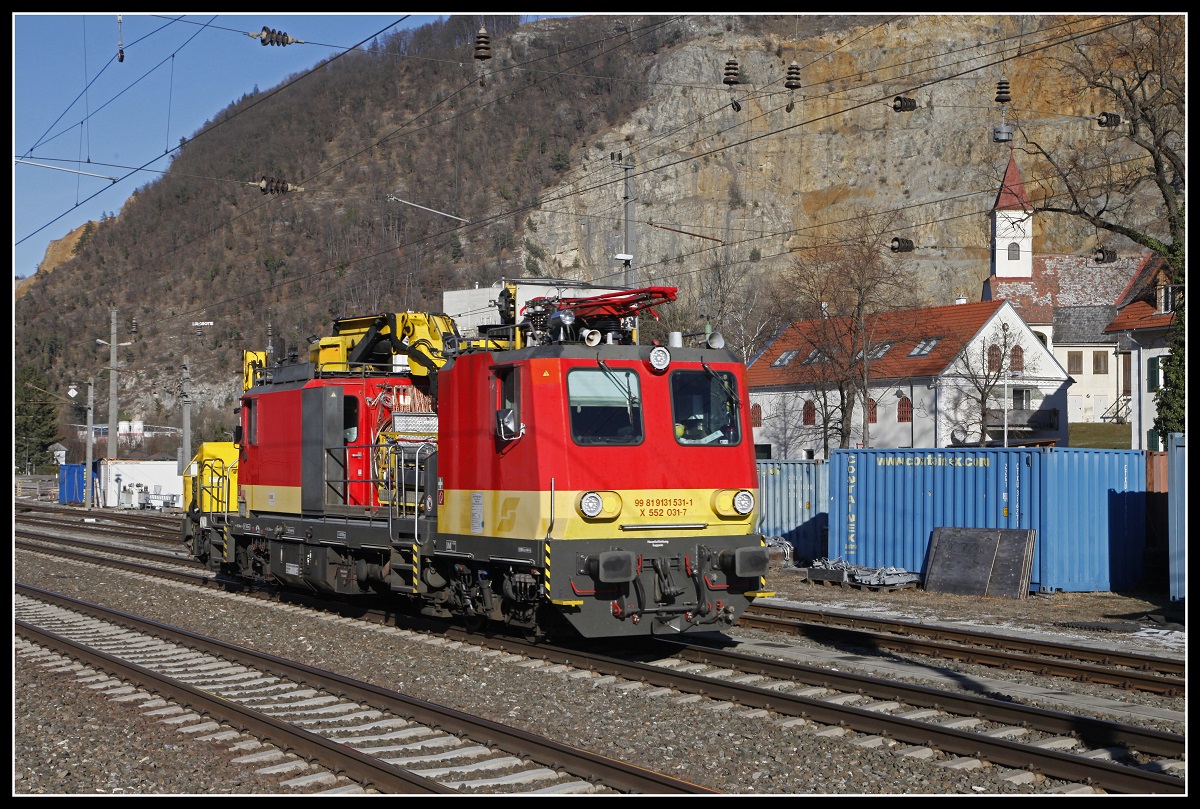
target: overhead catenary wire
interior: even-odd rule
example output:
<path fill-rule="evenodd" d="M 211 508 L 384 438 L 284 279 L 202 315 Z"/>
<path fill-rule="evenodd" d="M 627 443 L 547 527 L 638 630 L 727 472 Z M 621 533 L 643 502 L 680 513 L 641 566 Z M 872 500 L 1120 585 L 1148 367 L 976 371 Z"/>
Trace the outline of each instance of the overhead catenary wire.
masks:
<path fill-rule="evenodd" d="M 738 142 L 733 144 L 728 144 L 719 148 L 712 150 L 708 152 L 704 152 L 700 154 L 690 156 L 682 159 L 672 164 L 667 164 L 668 166 L 673 165 L 702 157 L 708 154 L 712 154 L 727 148 L 732 148 L 739 145 L 749 142 L 758 138 L 750 138 Z M 494 217 L 490 217 L 488 221 L 493 221 L 500 218 L 504 216 L 512 215 L 513 211 L 514 210 L 510 210 L 502 213 L 497 213 Z M 772 134 L 777 134 L 782 131 L 788 131 L 786 130 L 795 127 L 789 127 L 782 130 L 777 130 L 773 132 L 764 134 L 764 135 L 758 137 L 764 137 L 768 136 Z M 850 110 L 842 110 L 835 113 L 831 114 L 844 114 Z M 661 166 L 654 169 L 649 169 L 644 173 L 649 173 L 649 171 L 657 170 L 661 170 Z M 605 185 L 610 183 L 603 183 L 591 187 L 594 188 L 598 187 L 601 185 Z M 816 120 L 821 120 L 817 118 L 804 123 L 810 123 Z M 429 238 L 437 238 L 438 234 L 434 234 Z M 582 193 L 584 192 L 591 189 L 584 189 L 578 193 Z M 980 68 L 975 68 L 975 70 L 982 69 Z M 521 210 L 520 208 L 515 210 Z M 557 74 L 551 74 L 554 75 L 559 75 Z M 370 256 L 365 257 L 369 258 Z"/>

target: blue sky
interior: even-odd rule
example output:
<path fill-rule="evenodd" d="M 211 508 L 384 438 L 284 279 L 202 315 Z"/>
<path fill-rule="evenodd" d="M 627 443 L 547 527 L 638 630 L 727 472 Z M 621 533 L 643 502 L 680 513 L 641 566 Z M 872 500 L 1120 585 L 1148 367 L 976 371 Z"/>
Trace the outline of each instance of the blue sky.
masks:
<path fill-rule="evenodd" d="M 119 212 L 131 193 L 162 175 L 171 162 L 165 154 L 235 100 L 257 87 L 264 91 L 377 34 L 422 25 L 448 15 L 240 15 L 172 14 L 67 14 L 13 14 L 13 275 L 23 277 L 34 273 L 49 243 L 88 221 Z M 247 33 L 259 34 L 265 26 L 307 43 L 266 47 Z M 117 61 L 119 46 L 125 59 Z"/>

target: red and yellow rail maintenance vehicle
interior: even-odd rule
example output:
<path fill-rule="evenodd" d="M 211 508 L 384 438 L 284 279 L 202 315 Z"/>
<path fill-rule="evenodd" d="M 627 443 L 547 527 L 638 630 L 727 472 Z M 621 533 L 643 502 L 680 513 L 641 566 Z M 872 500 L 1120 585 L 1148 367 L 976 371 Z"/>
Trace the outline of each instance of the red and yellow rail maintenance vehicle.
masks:
<path fill-rule="evenodd" d="M 332 335 L 312 342 L 307 360 L 266 365 L 266 352 L 247 352 L 235 460 L 210 466 L 191 480 L 208 488 L 190 499 L 183 535 L 193 554 L 215 568 L 244 577 L 334 595 L 394 594 L 428 615 L 458 618 L 469 624 L 497 621 L 539 636 L 601 638 L 720 630 L 732 625 L 755 597 L 763 596 L 769 553 L 757 532 L 757 477 L 743 364 L 716 339 L 688 348 L 676 332 L 665 345 L 637 343 L 637 317 L 675 299 L 673 287 L 651 287 L 578 298 L 539 296 L 517 313 L 514 284 L 505 284 L 496 302 L 500 323 L 467 340 L 447 315 L 407 312 L 336 320 Z"/>

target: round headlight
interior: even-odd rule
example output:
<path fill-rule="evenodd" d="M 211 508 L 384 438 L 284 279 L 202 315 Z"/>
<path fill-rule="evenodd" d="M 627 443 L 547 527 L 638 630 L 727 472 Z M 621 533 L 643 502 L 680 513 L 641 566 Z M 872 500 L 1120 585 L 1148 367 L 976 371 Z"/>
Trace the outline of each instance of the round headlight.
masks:
<path fill-rule="evenodd" d="M 671 357 L 669 350 L 663 346 L 656 346 L 650 351 L 649 358 L 650 366 L 656 371 L 663 371 L 670 365 Z"/>
<path fill-rule="evenodd" d="M 561 323 L 565 326 L 572 326 L 576 318 L 574 311 L 568 309 L 566 310 L 558 310 L 557 315 Z"/>
<path fill-rule="evenodd" d="M 733 505 L 735 510 L 743 516 L 748 514 L 754 509 L 754 497 L 752 493 L 746 490 L 741 490 L 733 497 Z"/>
<path fill-rule="evenodd" d="M 603 499 L 597 492 L 587 492 L 581 497 L 579 507 L 582 514 L 589 518 L 595 518 L 600 514 L 603 508 Z"/>

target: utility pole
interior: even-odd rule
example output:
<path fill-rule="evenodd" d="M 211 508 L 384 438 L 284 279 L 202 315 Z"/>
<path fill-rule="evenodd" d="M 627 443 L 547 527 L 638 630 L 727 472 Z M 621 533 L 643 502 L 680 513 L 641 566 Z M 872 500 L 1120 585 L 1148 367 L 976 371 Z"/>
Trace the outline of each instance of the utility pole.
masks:
<path fill-rule="evenodd" d="M 118 346 L 132 346 L 132 342 L 117 343 L 117 308 L 110 308 L 111 323 L 110 328 L 110 341 L 96 339 L 97 344 L 110 346 L 109 385 L 109 413 L 108 456 L 114 460 L 118 458 L 118 420 L 119 415 L 118 396 Z"/>
<path fill-rule="evenodd" d="M 118 398 L 118 377 L 117 308 L 110 308 L 110 342 L 109 399 L 109 423 L 108 456 L 114 459 L 118 459 L 118 419 L 119 415 Z"/>
<path fill-rule="evenodd" d="M 92 489 L 93 481 L 92 476 L 94 429 L 94 377 L 88 377 L 88 393 L 86 426 L 87 432 L 84 477 L 85 499 L 85 510 L 90 511 L 92 507 Z"/>
<path fill-rule="evenodd" d="M 630 287 L 631 281 L 631 267 L 634 250 L 632 227 L 632 214 L 634 198 L 632 192 L 631 172 L 636 167 L 630 162 L 624 162 L 622 152 L 610 153 L 610 159 L 615 166 L 624 170 L 624 216 L 623 255 L 630 258 L 623 258 L 624 264 L 624 274 L 623 283 L 626 288 Z"/>
<path fill-rule="evenodd" d="M 186 465 L 190 463 L 191 457 L 191 412 L 189 358 L 185 355 L 182 367 L 183 374 L 182 379 L 183 430 L 182 443 L 183 457 L 180 463 L 181 474 Z"/>

